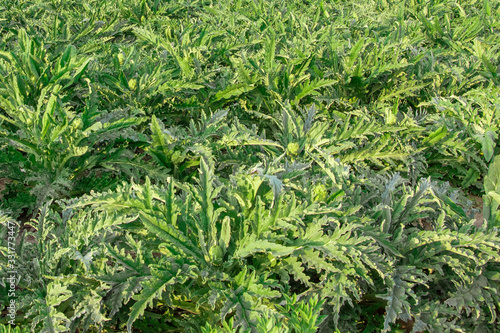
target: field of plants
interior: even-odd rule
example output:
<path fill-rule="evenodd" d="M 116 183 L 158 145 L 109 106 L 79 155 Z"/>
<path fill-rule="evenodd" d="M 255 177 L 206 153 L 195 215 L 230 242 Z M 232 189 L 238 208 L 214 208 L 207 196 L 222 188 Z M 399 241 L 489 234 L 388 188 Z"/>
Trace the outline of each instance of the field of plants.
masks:
<path fill-rule="evenodd" d="M 0 0 L 0 333 L 112 332 L 289 333 L 364 332 L 500 332 L 500 0 Z"/>

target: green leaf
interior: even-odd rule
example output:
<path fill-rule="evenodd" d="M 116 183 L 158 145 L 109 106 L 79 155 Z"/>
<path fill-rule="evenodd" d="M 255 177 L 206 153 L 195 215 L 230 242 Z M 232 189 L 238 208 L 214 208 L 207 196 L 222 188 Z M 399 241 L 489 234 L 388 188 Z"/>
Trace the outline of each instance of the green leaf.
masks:
<path fill-rule="evenodd" d="M 492 159 L 496 145 L 497 134 L 490 130 L 483 135 L 485 136 L 480 136 L 480 139 L 482 147 L 482 151 L 487 162 L 488 162 Z"/>
<path fill-rule="evenodd" d="M 491 191 L 487 193 L 489 196 L 493 198 L 493 200 L 495 200 L 499 205 L 500 203 L 500 193 L 495 192 Z"/>
<path fill-rule="evenodd" d="M 68 45 L 65 50 L 62 56 L 61 55 L 60 63 L 61 67 L 62 67 L 66 66 L 75 55 L 76 53 L 76 48 L 72 45 Z"/>
<path fill-rule="evenodd" d="M 496 156 L 493 161 L 490 165 L 488 170 L 488 174 L 486 176 L 484 180 L 484 188 L 486 193 L 493 192 L 500 193 L 500 155 Z"/>
<path fill-rule="evenodd" d="M 222 248 L 224 252 L 225 252 L 229 245 L 229 244 L 231 237 L 231 227 L 230 220 L 229 216 L 227 216 L 223 219 L 220 233 L 219 244 Z"/>
<path fill-rule="evenodd" d="M 41 139 L 42 141 L 45 137 L 48 131 L 49 127 L 51 123 L 50 119 L 52 118 L 54 114 L 57 101 L 57 97 L 56 96 L 52 94 L 49 99 L 47 103 L 46 109 L 42 118 L 42 124 Z"/>
<path fill-rule="evenodd" d="M 352 68 L 360 53 L 363 48 L 365 40 L 363 39 L 365 38 L 360 38 L 357 42 L 352 48 L 347 62 L 347 66 L 348 68 Z"/>
<path fill-rule="evenodd" d="M 236 83 L 238 84 L 231 85 L 222 91 L 220 91 L 215 95 L 216 101 L 218 101 L 222 99 L 229 99 L 235 96 L 239 96 L 244 93 L 253 90 L 255 87 L 252 85 L 245 83 Z"/>
<path fill-rule="evenodd" d="M 143 211 L 139 211 L 139 215 L 144 224 L 150 232 L 165 240 L 169 242 L 174 246 L 180 249 L 188 255 L 190 255 L 200 263 L 206 263 L 206 262 L 199 248 L 193 245 L 191 241 L 179 230 L 173 226 L 168 225 L 164 222 L 160 221 L 154 216 L 150 215 Z"/>
<path fill-rule="evenodd" d="M 407 295 L 406 294 L 407 283 L 402 280 L 397 274 L 393 281 L 393 285 L 390 289 L 387 295 L 379 296 L 381 298 L 387 301 L 386 312 L 384 320 L 384 326 L 382 332 L 386 332 L 391 331 L 390 324 L 395 322 L 399 318 L 403 319 L 403 320 L 407 318 L 410 319 L 409 313 L 410 305 L 406 299 Z"/>
<path fill-rule="evenodd" d="M 160 298 L 167 285 L 171 285 L 177 282 L 174 275 L 167 271 L 160 271 L 158 275 L 152 278 L 147 281 L 142 282 L 143 289 L 141 293 L 133 296 L 136 301 L 132 307 L 127 324 L 127 331 L 130 333 L 132 332 L 132 325 L 134 321 L 144 314 L 144 310 L 149 306 L 151 307 L 155 298 Z"/>
<path fill-rule="evenodd" d="M 55 282 L 50 282 L 47 287 L 47 291 L 46 302 L 47 306 L 57 306 L 72 296 L 72 293 L 67 287 Z"/>
<path fill-rule="evenodd" d="M 444 126 L 442 126 L 435 131 L 428 135 L 428 137 L 423 140 L 423 143 L 426 144 L 432 145 L 437 143 L 438 142 L 448 134 L 448 131 L 446 127 Z"/>
<path fill-rule="evenodd" d="M 234 254 L 234 258 L 244 258 L 256 253 L 264 252 L 265 253 L 269 253 L 277 257 L 287 256 L 288 255 L 295 251 L 295 248 L 282 245 L 266 240 L 257 240 L 254 234 L 246 237 L 242 242 L 242 244 Z"/>

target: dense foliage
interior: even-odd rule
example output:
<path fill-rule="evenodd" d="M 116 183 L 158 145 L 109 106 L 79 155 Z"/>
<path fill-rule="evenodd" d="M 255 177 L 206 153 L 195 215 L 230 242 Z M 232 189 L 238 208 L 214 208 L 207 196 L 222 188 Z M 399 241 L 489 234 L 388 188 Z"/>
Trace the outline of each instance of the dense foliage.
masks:
<path fill-rule="evenodd" d="M 500 2 L 496 0 L 406 0 L 397 2 L 382 0 L 222 0 L 0 0 L 0 221 L 2 225 L 0 247 L 2 332 L 239 332 L 498 332 L 500 328 L 500 234 Z M 17 272 L 15 298 L 9 292 L 8 271 Z M 8 306 L 15 299 L 15 327 L 8 325 Z"/>

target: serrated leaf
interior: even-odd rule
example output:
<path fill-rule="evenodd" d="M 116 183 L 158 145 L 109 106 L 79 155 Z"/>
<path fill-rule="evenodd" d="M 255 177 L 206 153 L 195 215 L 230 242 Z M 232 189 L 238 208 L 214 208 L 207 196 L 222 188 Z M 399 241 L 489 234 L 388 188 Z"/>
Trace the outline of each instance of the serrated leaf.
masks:
<path fill-rule="evenodd" d="M 169 272 L 165 271 L 161 271 L 160 275 L 154 277 L 149 280 L 142 283 L 143 289 L 141 293 L 134 296 L 133 297 L 136 301 L 132 307 L 127 324 L 127 331 L 130 333 L 132 332 L 132 325 L 134 321 L 144 314 L 144 310 L 149 306 L 152 306 L 153 299 L 160 297 L 166 286 L 170 284 L 174 284 L 176 282 L 174 276 Z"/>
<path fill-rule="evenodd" d="M 238 96 L 246 92 L 253 90 L 255 87 L 252 85 L 245 83 L 238 83 L 228 87 L 222 91 L 218 92 L 215 96 L 216 97 L 216 101 L 218 101 L 222 99 L 229 99 L 235 96 Z"/>

